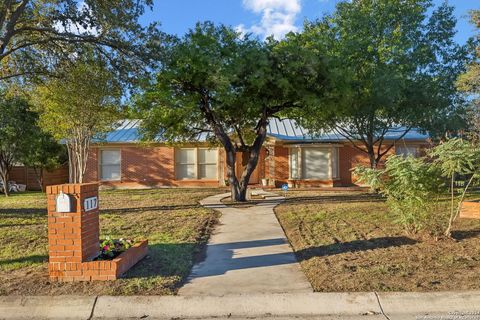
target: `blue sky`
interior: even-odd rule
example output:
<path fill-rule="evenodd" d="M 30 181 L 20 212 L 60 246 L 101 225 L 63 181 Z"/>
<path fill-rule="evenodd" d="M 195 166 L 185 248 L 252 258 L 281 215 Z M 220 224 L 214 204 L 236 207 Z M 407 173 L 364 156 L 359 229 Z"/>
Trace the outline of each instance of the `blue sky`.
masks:
<path fill-rule="evenodd" d="M 194 26 L 197 21 L 204 21 L 208 20 L 232 26 L 244 31 L 253 32 L 263 38 L 269 34 L 273 34 L 278 38 L 290 30 L 300 30 L 305 19 L 314 19 L 335 9 L 335 4 L 341 0 L 155 0 L 153 11 L 147 11 L 143 18 L 143 22 L 157 21 L 161 23 L 163 31 L 174 34 L 181 35 Z M 463 44 L 474 32 L 473 26 L 468 23 L 468 10 L 473 9 L 480 9 L 480 3 L 476 0 L 450 0 L 449 4 L 455 6 L 455 14 L 458 19 L 456 41 Z M 434 3 L 439 4 L 443 0 L 434 0 Z"/>

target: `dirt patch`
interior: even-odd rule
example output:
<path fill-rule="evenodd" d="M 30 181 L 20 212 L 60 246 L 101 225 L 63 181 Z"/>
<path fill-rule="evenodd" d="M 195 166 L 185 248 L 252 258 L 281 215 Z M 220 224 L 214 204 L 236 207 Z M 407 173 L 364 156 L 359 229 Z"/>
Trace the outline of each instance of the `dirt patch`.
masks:
<path fill-rule="evenodd" d="M 183 280 L 188 276 L 196 256 L 207 241 L 219 217 L 217 212 L 199 206 L 198 201 L 204 198 L 222 192 L 217 189 L 154 189 L 150 190 L 128 190 L 100 191 L 100 217 L 101 237 L 143 239 L 149 239 L 149 255 L 130 270 L 122 279 L 105 282 L 99 281 L 76 283 L 63 283 L 51 282 L 48 277 L 46 202 L 44 194 L 32 193 L 17 195 L 0 201 L 0 286 L 0 295 L 53 295 L 66 294 L 95 295 L 154 295 L 174 294 Z"/>
<path fill-rule="evenodd" d="M 290 200 L 276 207 L 276 213 L 293 247 L 307 277 L 316 291 L 419 291 L 468 290 L 480 288 L 480 220 L 459 219 L 455 226 L 453 233 L 454 240 L 435 241 L 427 238 L 407 236 L 401 227 L 389 213 L 385 204 L 381 198 L 363 193 L 335 193 L 302 192 L 297 194 L 290 192 Z"/>

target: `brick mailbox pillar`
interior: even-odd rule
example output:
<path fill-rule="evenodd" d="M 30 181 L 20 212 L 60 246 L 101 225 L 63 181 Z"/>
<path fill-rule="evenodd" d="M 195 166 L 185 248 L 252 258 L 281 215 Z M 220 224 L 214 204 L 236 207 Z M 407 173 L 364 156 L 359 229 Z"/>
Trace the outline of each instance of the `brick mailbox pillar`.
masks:
<path fill-rule="evenodd" d="M 49 259 L 49 275 L 52 280 L 67 281 L 112 280 L 117 278 L 147 254 L 147 241 L 143 241 L 135 245 L 115 259 L 108 261 L 94 261 L 99 254 L 99 211 L 98 184 L 94 183 L 87 184 L 67 184 L 47 187 L 46 191 L 48 202 L 48 237 Z"/>

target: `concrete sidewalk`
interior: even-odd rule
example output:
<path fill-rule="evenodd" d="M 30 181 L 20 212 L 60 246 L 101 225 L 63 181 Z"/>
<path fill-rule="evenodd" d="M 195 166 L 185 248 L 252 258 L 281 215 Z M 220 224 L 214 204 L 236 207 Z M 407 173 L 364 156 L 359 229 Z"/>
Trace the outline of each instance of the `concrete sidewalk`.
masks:
<path fill-rule="evenodd" d="M 227 207 L 221 203 L 221 199 L 229 196 L 229 193 L 213 196 L 205 199 L 200 203 L 207 207 L 214 208 L 222 213 L 219 224 L 209 242 L 206 251 L 206 259 L 193 267 L 192 272 L 185 285 L 179 290 L 179 295 L 190 296 L 206 295 L 211 296 L 222 296 L 232 294 L 281 293 L 308 293 L 313 291 L 310 284 L 301 270 L 296 258 L 272 209 L 284 199 L 275 194 L 257 190 L 257 194 L 265 197 L 264 201 L 246 208 Z"/>
<path fill-rule="evenodd" d="M 61 296 L 49 297 L 0 297 L 0 319 L 167 319 L 319 319 L 350 319 L 375 320 L 438 319 L 467 320 L 480 319 L 480 292 L 466 292 L 408 293 L 316 293 L 231 295 L 222 297 L 202 296 L 195 297 L 175 296 L 127 296 L 113 297 L 109 296 L 89 297 Z"/>

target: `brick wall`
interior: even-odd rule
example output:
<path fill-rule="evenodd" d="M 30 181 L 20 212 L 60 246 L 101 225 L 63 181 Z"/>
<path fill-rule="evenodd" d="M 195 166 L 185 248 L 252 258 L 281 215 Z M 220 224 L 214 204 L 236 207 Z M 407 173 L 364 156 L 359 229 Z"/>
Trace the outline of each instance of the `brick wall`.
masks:
<path fill-rule="evenodd" d="M 92 147 L 88 158 L 85 178 L 84 182 L 99 182 L 100 179 L 99 165 L 100 157 L 100 150 L 105 149 L 116 149 L 121 151 L 121 181 L 100 181 L 102 185 L 129 187 L 136 188 L 134 187 L 175 186 L 218 187 L 221 179 L 215 180 L 176 180 L 174 164 L 174 158 L 175 150 L 173 147 L 161 146 L 110 146 L 96 146 Z"/>
<path fill-rule="evenodd" d="M 275 151 L 275 158 L 274 173 L 275 184 L 278 188 L 283 184 L 288 182 L 289 174 L 289 149 L 285 147 L 281 146 L 275 146 L 274 153 Z"/>
<path fill-rule="evenodd" d="M 95 260 L 99 254 L 99 227 L 98 184 L 93 183 L 89 184 L 66 184 L 47 187 L 48 231 L 49 275 L 52 280 L 61 281 L 113 280 L 119 277 L 148 253 L 147 240 L 140 241 L 116 258 L 110 261 Z M 61 192 L 70 197 L 72 204 L 70 212 L 57 212 L 56 199 Z M 97 206 L 87 211 L 84 205 L 84 200 L 91 197 L 97 197 Z"/>
<path fill-rule="evenodd" d="M 99 252 L 99 216 L 98 207 L 85 213 L 81 205 L 87 197 L 98 197 L 98 184 L 64 184 L 66 185 L 52 186 L 47 187 L 48 229 L 49 269 L 51 278 L 58 280 L 73 281 L 75 277 L 86 276 L 91 277 L 91 274 L 85 275 L 81 269 L 77 271 L 77 263 L 79 263 L 91 260 L 97 256 Z M 70 196 L 72 203 L 72 208 L 71 212 L 57 212 L 56 203 L 56 199 L 60 192 Z"/>
<path fill-rule="evenodd" d="M 121 149 L 121 181 L 106 182 L 102 181 L 101 184 L 108 184 L 116 186 L 121 185 L 125 187 L 154 186 L 216 187 L 223 184 L 226 177 L 225 155 L 221 147 L 219 154 L 219 161 L 224 164 L 219 169 L 219 180 L 175 180 L 174 148 L 165 146 L 114 146 L 110 145 L 105 148 Z M 256 171 L 252 177 L 255 183 L 261 183 L 261 179 L 266 177 L 273 181 L 277 187 L 289 182 L 289 148 L 279 145 L 269 145 L 268 149 L 270 154 L 267 158 L 267 148 L 263 148 Z M 367 154 L 356 149 L 349 144 L 339 147 L 339 180 L 333 180 L 302 182 L 296 182 L 306 186 L 350 186 L 355 185 L 355 177 L 352 176 L 351 169 L 360 164 L 369 166 L 369 160 Z M 97 146 L 90 149 L 85 182 L 95 182 L 99 180 L 99 148 L 104 148 Z M 396 148 L 392 148 L 388 154 L 394 154 Z M 242 169 L 237 167 L 237 172 Z M 239 162 L 241 157 L 237 157 Z"/>

